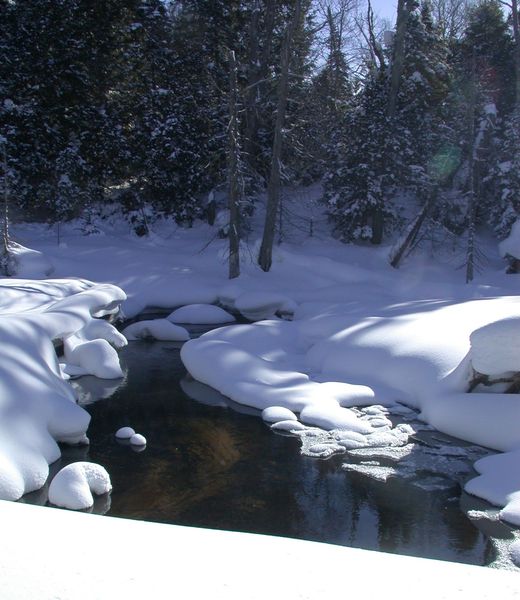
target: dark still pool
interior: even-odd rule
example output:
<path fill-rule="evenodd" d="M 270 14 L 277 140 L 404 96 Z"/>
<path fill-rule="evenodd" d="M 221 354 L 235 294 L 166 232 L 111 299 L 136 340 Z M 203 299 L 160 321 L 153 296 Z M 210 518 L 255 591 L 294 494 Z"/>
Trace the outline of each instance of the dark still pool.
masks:
<path fill-rule="evenodd" d="M 110 496 L 97 498 L 93 511 L 114 516 L 193 526 L 277 535 L 370 549 L 484 565 L 495 563 L 501 544 L 514 536 L 507 526 L 487 520 L 471 519 L 466 514 L 477 514 L 483 503 L 462 493 L 460 478 L 434 472 L 430 463 L 408 456 L 408 464 L 417 464 L 412 476 L 375 477 L 369 473 L 373 460 L 339 455 L 323 460 L 301 456 L 299 438 L 273 433 L 256 412 L 231 403 L 214 391 L 190 379 L 180 361 L 178 343 L 133 341 L 120 354 L 127 373 L 125 382 L 102 382 L 90 376 L 74 382 L 92 419 L 88 434 L 91 445 L 78 448 L 62 447 L 63 457 L 51 467 L 51 477 L 66 464 L 80 460 L 95 462 L 106 468 L 112 480 L 113 490 Z M 147 446 L 140 450 L 116 439 L 115 432 L 122 426 L 130 426 L 147 438 Z M 43 504 L 47 502 L 46 488 L 25 496 L 22 501 Z M 427 431 L 416 447 L 432 448 L 433 433 Z M 357 470 L 346 470 L 345 463 L 358 461 Z M 470 460 L 466 460 L 467 475 L 471 474 Z M 457 455 L 452 444 L 449 455 Z"/>

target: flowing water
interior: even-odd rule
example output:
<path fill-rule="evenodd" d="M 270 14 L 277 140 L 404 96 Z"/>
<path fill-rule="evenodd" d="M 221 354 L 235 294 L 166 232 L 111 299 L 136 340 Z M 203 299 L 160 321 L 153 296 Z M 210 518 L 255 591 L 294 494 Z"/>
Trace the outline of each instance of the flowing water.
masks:
<path fill-rule="evenodd" d="M 485 505 L 461 492 L 460 477 L 450 477 L 448 468 L 438 473 L 416 453 L 408 456 L 407 476 L 378 477 L 378 469 L 385 470 L 384 458 L 339 455 L 323 460 L 301 456 L 299 438 L 273 433 L 259 417 L 259 412 L 231 403 L 211 389 L 190 379 L 180 361 L 178 344 L 165 342 L 133 342 L 120 352 L 127 374 L 125 382 L 108 382 L 87 376 L 76 381 L 85 408 L 93 415 L 89 430 L 90 446 L 75 448 L 63 447 L 63 457 L 51 467 L 51 476 L 68 463 L 85 459 L 103 465 L 110 474 L 113 486 L 111 495 L 97 499 L 93 511 L 114 516 L 177 524 L 284 536 L 377 550 L 484 565 L 496 562 L 499 539 L 510 540 L 514 535 L 507 526 L 487 520 L 470 520 L 462 509 L 479 509 Z M 147 437 L 148 445 L 141 451 L 114 438 L 115 431 L 126 424 Z M 23 502 L 47 503 L 47 488 L 24 496 Z M 426 432 L 419 447 L 432 448 L 430 432 Z M 470 461 L 466 460 L 467 473 L 471 473 Z M 449 455 L 457 455 L 452 446 Z M 348 462 L 353 470 L 345 470 Z"/>

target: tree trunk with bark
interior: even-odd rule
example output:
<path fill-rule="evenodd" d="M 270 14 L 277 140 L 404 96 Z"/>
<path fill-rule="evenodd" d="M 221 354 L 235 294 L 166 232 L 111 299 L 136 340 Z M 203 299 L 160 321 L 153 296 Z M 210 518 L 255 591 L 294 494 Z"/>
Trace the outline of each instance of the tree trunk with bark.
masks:
<path fill-rule="evenodd" d="M 228 138 L 228 162 L 229 202 L 230 219 L 229 228 L 229 278 L 232 279 L 240 276 L 240 222 L 239 199 L 239 153 L 237 105 L 237 70 L 235 52 L 230 49 L 229 54 L 230 86 L 229 93 L 229 115 Z"/>
<path fill-rule="evenodd" d="M 269 271 L 272 264 L 272 250 L 275 236 L 276 220 L 279 202 L 280 190 L 280 165 L 283 140 L 283 127 L 285 119 L 288 91 L 289 69 L 294 34 L 300 22 L 301 8 L 301 0 L 296 0 L 293 17 L 287 29 L 283 44 L 281 58 L 281 71 L 278 89 L 278 98 L 270 174 L 268 185 L 268 195 L 264 228 L 262 241 L 258 259 L 258 263 L 264 271 Z"/>

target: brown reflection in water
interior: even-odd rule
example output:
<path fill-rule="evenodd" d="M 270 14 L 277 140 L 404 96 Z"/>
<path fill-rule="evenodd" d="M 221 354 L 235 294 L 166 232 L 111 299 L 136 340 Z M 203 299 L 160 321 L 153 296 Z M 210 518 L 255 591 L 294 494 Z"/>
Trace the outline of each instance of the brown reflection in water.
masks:
<path fill-rule="evenodd" d="M 219 426 L 209 419 L 198 419 L 190 423 L 190 432 L 183 432 L 172 440 L 168 458 L 159 459 L 151 462 L 138 486 L 129 496 L 120 498 L 115 508 L 119 512 L 130 514 L 136 518 L 147 518 L 152 513 L 159 519 L 177 519 L 186 510 L 208 498 L 219 495 L 229 484 L 229 471 L 243 455 L 237 444 L 237 440 L 225 427 Z"/>

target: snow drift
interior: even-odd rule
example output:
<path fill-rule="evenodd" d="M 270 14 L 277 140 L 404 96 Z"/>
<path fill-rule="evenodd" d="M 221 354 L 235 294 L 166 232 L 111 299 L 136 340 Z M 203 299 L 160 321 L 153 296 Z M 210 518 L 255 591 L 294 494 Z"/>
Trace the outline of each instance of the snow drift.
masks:
<path fill-rule="evenodd" d="M 87 443 L 86 433 L 90 418 L 87 412 L 77 405 L 73 390 L 62 374 L 53 342 L 61 339 L 65 345 L 73 338 L 76 349 L 103 339 L 87 340 L 94 335 L 124 343 L 111 325 L 98 323 L 96 318 L 115 311 L 125 295 L 121 289 L 112 285 L 98 285 L 85 281 L 58 280 L 43 282 L 23 280 L 1 281 L 0 343 L 0 499 L 16 500 L 26 493 L 42 487 L 48 476 L 48 465 L 61 456 L 57 442 Z M 104 344 L 101 350 L 89 350 L 89 361 L 81 363 L 85 372 L 105 369 L 107 357 Z M 108 376 L 119 376 L 111 355 Z M 17 301 L 21 298 L 26 311 L 21 312 Z"/>

